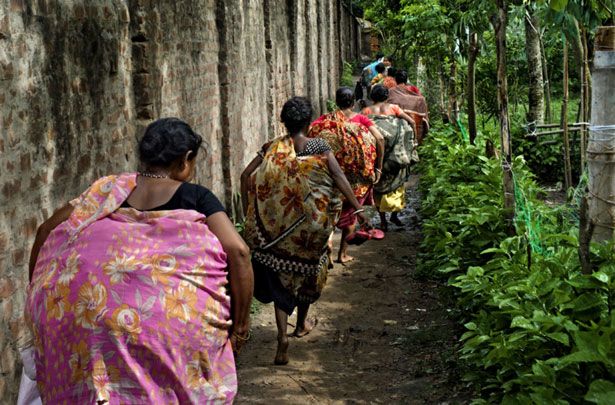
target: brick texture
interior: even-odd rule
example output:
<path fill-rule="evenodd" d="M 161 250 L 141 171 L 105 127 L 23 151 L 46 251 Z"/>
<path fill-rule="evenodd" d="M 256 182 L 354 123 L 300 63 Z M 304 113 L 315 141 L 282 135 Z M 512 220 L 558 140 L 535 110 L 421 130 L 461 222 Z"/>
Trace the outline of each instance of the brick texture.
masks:
<path fill-rule="evenodd" d="M 98 0 L 44 1 L 0 0 L 0 357 L 0 403 L 15 403 L 21 369 L 17 351 L 30 339 L 23 318 L 29 251 L 38 225 L 56 209 L 79 194 L 95 179 L 103 175 L 137 169 L 136 143 L 145 126 L 154 118 L 174 115 L 187 121 L 206 139 L 208 152 L 200 158 L 197 181 L 211 188 L 232 210 L 241 171 L 263 142 L 283 133 L 278 114 L 284 101 L 294 94 L 310 97 L 318 113 L 323 111 L 339 80 L 341 61 L 359 58 L 358 24 L 340 0 Z"/>

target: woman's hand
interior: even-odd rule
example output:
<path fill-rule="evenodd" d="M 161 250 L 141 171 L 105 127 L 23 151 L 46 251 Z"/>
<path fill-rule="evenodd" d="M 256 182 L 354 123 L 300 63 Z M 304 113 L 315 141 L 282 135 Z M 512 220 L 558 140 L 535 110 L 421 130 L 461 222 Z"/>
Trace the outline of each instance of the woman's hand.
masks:
<path fill-rule="evenodd" d="M 376 168 L 375 171 L 375 179 L 373 183 L 373 184 L 377 184 L 380 180 L 382 175 L 382 173 L 381 169 Z"/>
<path fill-rule="evenodd" d="M 29 280 L 31 280 L 36 264 L 40 250 L 49 235 L 56 227 L 69 218 L 75 208 L 68 203 L 56 211 L 52 216 L 39 226 L 30 255 L 29 266 Z"/>
<path fill-rule="evenodd" d="M 360 212 L 356 214 L 358 218 L 359 225 L 364 226 L 369 229 L 373 228 L 370 221 L 367 217 L 364 212 Z"/>
<path fill-rule="evenodd" d="M 243 346 L 250 338 L 250 333 L 249 328 L 247 332 L 243 333 L 239 333 L 233 329 L 230 339 L 231 345 L 233 351 L 236 355 L 240 353 Z"/>

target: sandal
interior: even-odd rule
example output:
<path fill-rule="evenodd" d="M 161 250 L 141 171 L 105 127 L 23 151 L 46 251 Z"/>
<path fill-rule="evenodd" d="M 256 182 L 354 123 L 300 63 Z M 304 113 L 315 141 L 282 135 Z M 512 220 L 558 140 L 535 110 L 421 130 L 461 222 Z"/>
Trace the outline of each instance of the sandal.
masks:
<path fill-rule="evenodd" d="M 366 241 L 371 239 L 378 240 L 382 240 L 386 234 L 382 230 L 373 228 L 371 229 L 366 229 L 362 228 L 357 231 L 347 236 L 345 240 L 350 245 L 360 245 Z"/>

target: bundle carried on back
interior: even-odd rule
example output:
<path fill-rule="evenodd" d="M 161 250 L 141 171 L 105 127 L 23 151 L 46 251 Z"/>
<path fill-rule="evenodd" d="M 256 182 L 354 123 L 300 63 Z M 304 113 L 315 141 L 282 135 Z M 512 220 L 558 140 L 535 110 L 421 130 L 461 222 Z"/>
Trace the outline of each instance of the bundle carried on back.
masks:
<path fill-rule="evenodd" d="M 385 145 L 384 160 L 382 174 L 380 181 L 374 187 L 374 191 L 379 194 L 387 194 L 396 190 L 404 184 L 408 179 L 410 175 L 410 167 L 413 162 L 418 162 L 419 158 L 416 149 L 416 145 L 415 134 L 411 126 L 404 120 L 394 116 L 382 115 L 370 115 L 369 117 L 375 124 L 385 139 Z"/>

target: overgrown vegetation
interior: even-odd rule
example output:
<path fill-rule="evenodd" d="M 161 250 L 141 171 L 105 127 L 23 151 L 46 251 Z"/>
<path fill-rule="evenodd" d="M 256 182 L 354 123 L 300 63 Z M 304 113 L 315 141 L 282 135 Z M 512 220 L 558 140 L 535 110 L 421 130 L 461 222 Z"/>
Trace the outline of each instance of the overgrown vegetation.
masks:
<path fill-rule="evenodd" d="M 480 399 L 476 403 L 498 402 L 507 403 L 573 403 L 590 402 L 603 404 L 615 402 L 615 315 L 612 311 L 615 297 L 615 251 L 612 245 L 593 246 L 594 273 L 587 275 L 582 273 L 577 253 L 577 228 L 566 208 L 554 209 L 543 204 L 536 196 L 541 192 L 521 157 L 514 160 L 514 170 L 517 190 L 526 200 L 517 206 L 517 218 L 528 219 L 517 223 L 515 235 L 508 236 L 503 217 L 500 161 L 484 156 L 484 138 L 479 137 L 476 145 L 465 144 L 458 133 L 449 126 L 432 131 L 421 151 L 421 187 L 423 194 L 424 237 L 419 268 L 422 274 L 448 278 L 457 295 L 458 313 L 467 331 L 462 337 L 461 357 L 468 369 L 466 379 L 474 384 Z M 528 247 L 531 232 L 539 231 L 540 249 Z"/>

